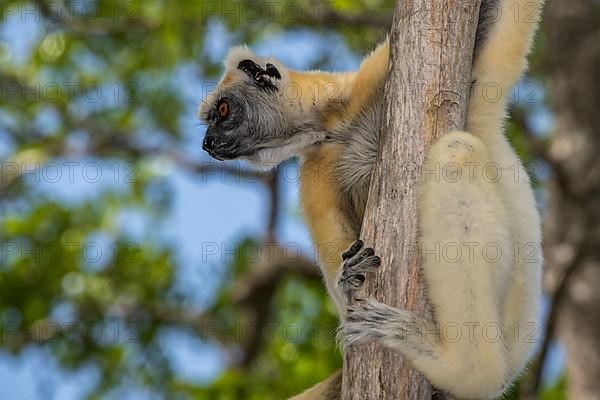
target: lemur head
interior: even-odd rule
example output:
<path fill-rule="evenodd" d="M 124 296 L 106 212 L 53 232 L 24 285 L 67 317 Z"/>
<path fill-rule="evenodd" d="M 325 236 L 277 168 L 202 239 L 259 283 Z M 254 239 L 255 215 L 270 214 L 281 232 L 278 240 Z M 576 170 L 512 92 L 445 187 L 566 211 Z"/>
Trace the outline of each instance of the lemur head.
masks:
<path fill-rule="evenodd" d="M 216 90 L 209 94 L 200 106 L 200 117 L 208 125 L 202 148 L 213 157 L 220 160 L 241 158 L 248 160 L 261 167 L 272 167 L 289 158 L 299 154 L 301 150 L 319 141 L 320 135 L 314 132 L 314 122 L 300 116 L 301 108 L 298 102 L 286 98 L 285 89 L 288 82 L 290 72 L 280 63 L 274 59 L 259 57 L 250 52 L 246 47 L 234 47 L 225 60 L 226 71 Z"/>

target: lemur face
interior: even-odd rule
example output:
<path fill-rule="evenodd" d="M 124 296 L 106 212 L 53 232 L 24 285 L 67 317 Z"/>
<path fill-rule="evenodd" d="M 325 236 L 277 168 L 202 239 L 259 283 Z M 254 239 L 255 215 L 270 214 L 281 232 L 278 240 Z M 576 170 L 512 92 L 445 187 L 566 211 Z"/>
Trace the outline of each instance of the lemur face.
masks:
<path fill-rule="evenodd" d="M 230 82 L 221 85 L 205 102 L 201 108 L 202 117 L 208 126 L 203 145 L 203 149 L 213 157 L 220 160 L 238 158 L 242 157 L 251 159 L 253 155 L 266 146 L 268 142 L 285 135 L 286 122 L 278 105 L 277 87 L 272 83 L 272 79 L 279 75 L 277 70 L 267 72 L 249 60 L 241 61 L 239 69 L 243 76 L 237 75 L 238 81 Z"/>
<path fill-rule="evenodd" d="M 283 94 L 288 72 L 277 61 L 254 56 L 247 48 L 239 47 L 232 50 L 225 63 L 227 69 L 223 78 L 217 89 L 206 98 L 200 108 L 200 116 L 208 126 L 202 148 L 217 160 L 224 160 L 241 158 L 249 161 L 261 168 L 270 168 L 296 155 L 308 145 L 312 144 L 313 136 L 305 134 L 311 131 L 307 120 L 299 117 Z"/>

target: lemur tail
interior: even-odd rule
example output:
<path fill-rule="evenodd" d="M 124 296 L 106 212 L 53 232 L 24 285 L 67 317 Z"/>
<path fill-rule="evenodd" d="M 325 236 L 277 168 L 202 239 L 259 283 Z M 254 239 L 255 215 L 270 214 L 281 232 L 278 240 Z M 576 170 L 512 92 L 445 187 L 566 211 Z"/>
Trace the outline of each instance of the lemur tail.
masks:
<path fill-rule="evenodd" d="M 497 133 L 497 128 L 502 122 L 505 115 L 510 89 L 517 81 L 527 66 L 527 56 L 542 10 L 544 0 L 482 0 L 479 27 L 485 30 L 477 39 L 481 42 L 477 52 L 472 72 L 473 84 L 470 104 L 468 112 L 467 131 L 480 137 L 490 136 Z"/>
<path fill-rule="evenodd" d="M 341 370 L 339 370 L 325 380 L 308 389 L 300 394 L 287 400 L 339 400 L 341 396 L 342 374 Z"/>

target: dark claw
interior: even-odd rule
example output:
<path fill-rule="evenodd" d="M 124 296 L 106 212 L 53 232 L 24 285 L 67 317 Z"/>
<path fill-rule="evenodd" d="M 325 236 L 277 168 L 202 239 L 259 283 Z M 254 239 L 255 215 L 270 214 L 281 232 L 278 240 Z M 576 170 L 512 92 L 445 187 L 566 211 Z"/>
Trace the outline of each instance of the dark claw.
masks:
<path fill-rule="evenodd" d="M 352 276 L 347 279 L 347 282 L 352 288 L 357 289 L 361 287 L 364 283 L 367 277 L 363 274 L 358 274 Z"/>
<path fill-rule="evenodd" d="M 360 256 L 347 260 L 347 265 L 350 267 L 354 266 L 365 261 L 368 257 L 373 257 L 375 253 L 373 248 L 365 248 L 360 255 Z"/>
<path fill-rule="evenodd" d="M 358 253 L 358 251 L 362 248 L 364 244 L 362 240 L 359 239 L 353 243 L 349 249 L 342 253 L 342 260 L 345 261 L 349 259 Z"/>

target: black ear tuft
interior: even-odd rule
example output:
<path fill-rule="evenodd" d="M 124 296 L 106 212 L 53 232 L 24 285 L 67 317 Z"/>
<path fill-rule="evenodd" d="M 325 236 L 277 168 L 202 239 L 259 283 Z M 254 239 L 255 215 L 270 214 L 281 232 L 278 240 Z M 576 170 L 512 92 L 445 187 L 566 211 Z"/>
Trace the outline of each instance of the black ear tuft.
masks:
<path fill-rule="evenodd" d="M 242 70 L 245 74 L 252 78 L 254 83 L 261 88 L 271 90 L 277 91 L 279 89 L 271 83 L 271 78 L 281 79 L 281 76 L 279 72 L 276 67 L 271 64 L 267 64 L 267 69 L 265 70 L 259 65 L 250 59 L 246 59 L 241 61 L 238 65 L 238 69 Z"/>
<path fill-rule="evenodd" d="M 266 68 L 265 72 L 271 77 L 277 79 L 281 79 L 281 76 L 277 68 L 272 64 L 268 63 L 267 65 L 266 63 Z"/>
<path fill-rule="evenodd" d="M 250 59 L 246 59 L 241 61 L 238 65 L 238 69 L 242 70 L 245 73 L 253 79 L 263 71 L 261 67 L 256 63 Z"/>

